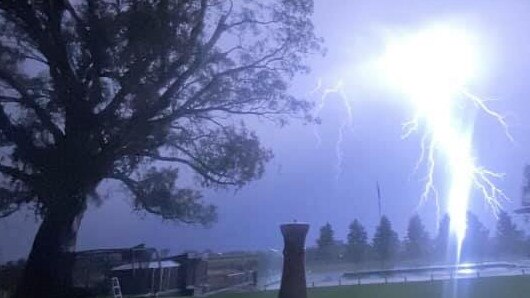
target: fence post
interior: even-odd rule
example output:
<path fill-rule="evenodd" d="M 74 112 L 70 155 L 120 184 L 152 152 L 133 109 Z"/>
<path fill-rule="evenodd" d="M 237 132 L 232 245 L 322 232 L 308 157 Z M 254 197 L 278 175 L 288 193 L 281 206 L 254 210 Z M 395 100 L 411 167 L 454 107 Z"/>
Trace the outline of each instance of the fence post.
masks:
<path fill-rule="evenodd" d="M 360 285 L 361 285 L 361 279 L 362 278 L 358 277 L 357 284 Z"/>

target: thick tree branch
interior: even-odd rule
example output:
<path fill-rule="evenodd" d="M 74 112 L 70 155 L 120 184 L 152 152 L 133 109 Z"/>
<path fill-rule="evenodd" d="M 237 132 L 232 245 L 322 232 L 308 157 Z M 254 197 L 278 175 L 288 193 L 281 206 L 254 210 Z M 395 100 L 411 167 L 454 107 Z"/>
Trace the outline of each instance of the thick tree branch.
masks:
<path fill-rule="evenodd" d="M 197 192 L 187 189 L 178 189 L 174 188 L 174 181 L 162 181 L 165 179 L 162 175 L 160 179 L 152 180 L 155 177 L 147 177 L 146 180 L 134 180 L 123 174 L 115 173 L 106 178 L 117 180 L 121 182 L 132 192 L 135 197 L 135 203 L 140 205 L 141 208 L 149 213 L 159 215 L 165 219 L 174 220 L 189 224 L 194 224 L 198 223 L 205 224 L 211 223 L 215 218 L 215 209 L 213 206 L 203 205 Z M 163 175 L 163 171 L 157 174 Z"/>
<path fill-rule="evenodd" d="M 31 199 L 31 195 L 24 191 L 20 191 L 7 189 L 3 187 L 0 187 L 0 218 L 4 218 L 16 212 L 20 209 L 21 205 L 30 201 Z"/>
<path fill-rule="evenodd" d="M 189 39 L 184 46 L 183 51 L 180 57 L 168 67 L 166 74 L 162 76 L 156 84 L 149 86 L 144 86 L 144 88 L 159 89 L 178 72 L 178 69 L 184 67 L 189 64 L 194 55 L 200 52 L 204 53 L 208 51 L 203 50 L 199 51 L 197 48 L 199 44 L 199 38 L 203 32 L 205 17 L 207 9 L 207 0 L 201 0 L 201 5 L 196 21 L 191 30 Z M 125 78 L 130 83 L 122 85 L 120 90 L 114 97 L 109 105 L 99 113 L 99 118 L 106 119 L 112 116 L 118 108 L 124 101 L 126 96 L 128 95 L 132 88 L 136 88 L 139 82 L 138 81 L 144 74 L 151 61 L 148 59 L 143 59 L 133 65 L 129 73 Z M 182 77 L 191 75 L 200 65 L 201 60 L 196 58 L 192 65 L 183 73 Z M 174 84 L 167 88 L 168 90 L 179 88 L 183 81 L 182 79 L 176 79 Z M 169 99 L 161 95 L 158 106 L 166 106 Z M 160 111 L 158 107 L 155 111 Z M 147 110 L 142 112 L 147 114 Z"/>
<path fill-rule="evenodd" d="M 54 137 L 56 142 L 59 142 L 64 136 L 62 131 L 58 127 L 51 119 L 50 113 L 38 105 L 34 100 L 35 97 L 28 94 L 26 86 L 16 80 L 14 77 L 3 70 L 0 69 L 0 80 L 2 80 L 8 84 L 18 92 L 21 96 L 18 102 L 22 105 L 33 110 L 39 119 L 42 123 L 50 132 Z"/>
<path fill-rule="evenodd" d="M 0 173 L 4 174 L 15 179 L 20 181 L 31 185 L 31 184 L 35 182 L 35 178 L 31 175 L 20 170 L 15 168 L 3 165 L 0 165 Z"/>
<path fill-rule="evenodd" d="M 151 158 L 158 161 L 173 162 L 180 163 L 190 167 L 192 169 L 206 180 L 212 182 L 216 184 L 228 186 L 230 185 L 235 186 L 240 185 L 235 181 L 230 181 L 229 176 L 225 175 L 214 170 L 202 162 L 197 158 L 193 158 L 194 162 L 182 158 L 176 157 L 162 156 L 157 154 L 151 153 L 143 153 L 136 156 Z M 225 177 L 225 180 L 221 179 Z M 214 176 L 220 177 L 218 178 Z"/>
<path fill-rule="evenodd" d="M 46 23 L 38 17 L 34 8 L 28 1 L 8 0 L 4 0 L 0 2 L 0 8 L 6 11 L 6 15 L 27 34 L 37 45 L 39 50 L 47 60 L 50 67 L 50 73 L 56 83 L 55 87 L 56 91 L 60 96 L 61 100 L 65 103 L 72 100 L 68 95 L 72 93 L 72 88 L 75 88 L 75 76 L 69 64 L 70 60 L 67 54 L 66 46 L 61 36 L 59 22 L 60 13 L 51 8 L 49 10 L 49 14 L 50 22 Z M 65 86 L 56 84 L 61 81 Z"/>

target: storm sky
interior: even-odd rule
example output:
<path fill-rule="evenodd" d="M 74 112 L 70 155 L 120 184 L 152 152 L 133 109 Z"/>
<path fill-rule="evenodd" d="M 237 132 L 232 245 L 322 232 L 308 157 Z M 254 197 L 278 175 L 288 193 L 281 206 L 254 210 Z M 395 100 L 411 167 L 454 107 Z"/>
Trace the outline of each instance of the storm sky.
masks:
<path fill-rule="evenodd" d="M 318 227 L 328 222 L 333 225 L 338 239 L 345 239 L 349 223 L 356 217 L 366 226 L 371 237 L 378 220 L 378 211 L 375 184 L 380 181 L 384 211 L 402 238 L 409 217 L 418 211 L 431 233 L 435 233 L 436 209 L 432 200 L 418 208 L 425 168 L 414 169 L 419 153 L 420 133 L 403 140 L 402 124 L 412 116 L 413 111 L 402 96 L 386 88 L 366 66 L 383 50 L 385 38 L 397 32 L 413 32 L 431 24 L 455 24 L 476 35 L 481 56 L 481 74 L 468 88 L 475 94 L 496 100 L 489 105 L 505 115 L 515 142 L 510 142 L 500 125 L 490 118 L 479 113 L 476 120 L 473 144 L 477 163 L 507 175 L 498 184 L 513 201 L 503 204 L 509 212 L 519 206 L 523 179 L 522 171 L 530 156 L 530 89 L 528 77 L 530 73 L 530 2 L 521 0 L 474 1 L 394 0 L 316 0 L 314 21 L 318 35 L 324 37 L 328 55 L 310 57 L 311 74 L 299 77 L 293 82 L 292 93 L 318 101 L 321 93 L 313 91 L 320 81 L 323 88 L 333 86 L 341 79 L 352 108 L 352 128 L 346 130 L 339 148 L 341 159 L 337 154 L 338 129 L 348 115 L 343 99 L 336 94 L 329 94 L 320 115 L 324 123 L 318 126 L 292 122 L 288 127 L 280 128 L 264 121 L 256 121 L 255 127 L 265 145 L 273 149 L 275 157 L 270 163 L 263 178 L 238 191 L 204 191 L 205 198 L 218 206 L 219 221 L 210 228 L 188 227 L 133 212 L 126 194 L 122 192 L 109 192 L 101 207 L 91 205 L 83 220 L 78 241 L 78 250 L 107 247 L 125 247 L 143 243 L 160 248 L 170 248 L 172 252 L 210 249 L 216 251 L 281 248 L 281 239 L 277 225 L 294 219 L 311 223 L 308 244 L 313 245 L 318 233 Z M 0 221 L 0 262 L 27 256 L 38 224 L 30 210 Z M 494 216 L 478 195 L 474 192 L 471 209 L 493 231 Z M 438 186 L 442 192 L 446 186 L 440 178 Z M 525 226 L 523 218 L 517 218 L 520 225 Z M 437 174 L 443 178 L 443 170 Z"/>

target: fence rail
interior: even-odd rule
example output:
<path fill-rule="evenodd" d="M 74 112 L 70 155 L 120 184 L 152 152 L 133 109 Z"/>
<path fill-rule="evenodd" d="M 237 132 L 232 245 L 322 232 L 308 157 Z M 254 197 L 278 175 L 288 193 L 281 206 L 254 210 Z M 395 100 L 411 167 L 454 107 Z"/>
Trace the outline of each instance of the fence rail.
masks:
<path fill-rule="evenodd" d="M 307 288 L 317 287 L 344 286 L 370 284 L 404 283 L 415 282 L 461 279 L 503 276 L 516 276 L 527 275 L 530 271 L 530 266 L 520 266 L 511 264 L 493 265 L 482 264 L 481 266 L 467 267 L 454 267 L 450 266 L 444 267 L 432 267 L 429 271 L 422 267 L 415 271 L 413 268 L 386 270 L 342 273 L 338 272 L 313 274 L 309 273 L 307 276 Z M 262 286 L 260 290 L 266 291 L 279 289 L 280 285 L 280 278 L 276 281 L 270 282 Z"/>

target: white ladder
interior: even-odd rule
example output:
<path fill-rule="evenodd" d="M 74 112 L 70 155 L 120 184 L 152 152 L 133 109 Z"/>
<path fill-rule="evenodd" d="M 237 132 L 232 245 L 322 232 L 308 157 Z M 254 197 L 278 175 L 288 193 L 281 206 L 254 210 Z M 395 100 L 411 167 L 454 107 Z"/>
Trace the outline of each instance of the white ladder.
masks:
<path fill-rule="evenodd" d="M 119 281 L 120 280 L 116 277 L 112 277 L 111 279 L 112 285 L 112 289 L 113 297 L 116 298 L 123 298 Z"/>

